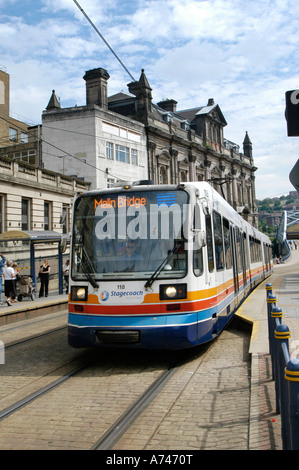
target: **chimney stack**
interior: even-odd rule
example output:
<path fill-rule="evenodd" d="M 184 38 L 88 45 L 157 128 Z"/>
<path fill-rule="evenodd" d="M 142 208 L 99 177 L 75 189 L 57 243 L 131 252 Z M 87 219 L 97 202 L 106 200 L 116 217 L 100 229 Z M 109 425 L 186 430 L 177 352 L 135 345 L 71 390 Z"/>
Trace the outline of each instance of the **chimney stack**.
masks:
<path fill-rule="evenodd" d="M 178 102 L 173 99 L 168 99 L 161 101 L 158 103 L 157 104 L 158 106 L 167 111 L 174 112 L 176 112 L 177 103 Z"/>
<path fill-rule="evenodd" d="M 102 68 L 97 68 L 86 72 L 83 78 L 86 82 L 86 105 L 97 105 L 105 109 L 109 109 L 108 108 L 107 83 L 110 76 L 106 70 Z"/>

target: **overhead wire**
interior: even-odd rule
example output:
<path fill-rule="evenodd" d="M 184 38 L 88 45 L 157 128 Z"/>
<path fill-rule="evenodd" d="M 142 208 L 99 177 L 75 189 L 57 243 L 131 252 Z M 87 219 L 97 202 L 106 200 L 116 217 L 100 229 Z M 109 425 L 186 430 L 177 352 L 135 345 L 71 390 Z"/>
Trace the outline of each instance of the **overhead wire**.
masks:
<path fill-rule="evenodd" d="M 109 49 L 119 62 L 128 74 L 133 81 L 135 81 L 134 77 L 132 75 L 124 64 L 112 48 L 101 33 L 88 16 L 76 0 L 73 0 L 76 5 L 88 21 L 100 37 Z"/>
<path fill-rule="evenodd" d="M 106 45 L 121 65 L 128 74 L 133 81 L 135 81 L 135 79 L 128 69 L 122 61 L 118 56 L 110 45 L 86 13 L 77 1 L 73 0 L 76 5 L 90 24 Z M 83 162 L 80 158 L 75 156 L 64 150 L 48 142 L 41 138 L 39 138 L 35 135 L 31 134 L 28 129 L 29 134 L 43 142 L 65 154 L 65 156 L 69 156 L 76 159 L 82 163 L 84 163 L 89 166 L 106 174 L 106 170 L 103 170 L 95 165 L 88 163 L 87 161 Z M 118 177 L 110 173 L 109 173 L 112 177 L 116 178 L 120 181 L 125 181 Z M 24 130 L 19 126 L 14 123 L 14 126 L 19 129 Z M 2 117 L 1 118 L 9 123 L 9 121 Z"/>

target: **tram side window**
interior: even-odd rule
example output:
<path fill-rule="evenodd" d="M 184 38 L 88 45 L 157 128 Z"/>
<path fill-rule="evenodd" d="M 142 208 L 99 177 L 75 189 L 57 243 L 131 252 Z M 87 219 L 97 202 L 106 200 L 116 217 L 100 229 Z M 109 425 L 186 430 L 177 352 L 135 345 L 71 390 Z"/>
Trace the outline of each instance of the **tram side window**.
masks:
<path fill-rule="evenodd" d="M 241 245 L 240 232 L 238 228 L 236 228 L 236 236 L 237 254 L 237 260 L 238 272 L 241 273 L 242 271 L 242 267 L 243 263 L 242 262 Z"/>
<path fill-rule="evenodd" d="M 209 272 L 212 272 L 214 269 L 214 263 L 213 246 L 212 229 L 211 222 L 211 218 L 208 214 L 206 217 L 206 234 L 207 246 L 208 264 Z"/>
<path fill-rule="evenodd" d="M 246 271 L 249 267 L 248 252 L 247 237 L 245 233 L 243 234 L 244 240 L 244 249 L 245 265 L 245 266 Z"/>
<path fill-rule="evenodd" d="M 232 267 L 232 263 L 231 246 L 230 231 L 229 227 L 229 223 L 227 219 L 223 218 L 223 234 L 224 238 L 225 254 L 225 258 L 226 268 L 229 269 Z"/>
<path fill-rule="evenodd" d="M 256 261 L 255 252 L 255 246 L 253 237 L 250 236 L 250 255 L 251 263 L 254 263 Z"/>
<path fill-rule="evenodd" d="M 223 240 L 222 225 L 221 218 L 220 214 L 219 214 L 214 211 L 213 213 L 214 235 L 215 251 L 216 263 L 216 267 L 217 271 L 225 269 L 224 268 L 224 259 Z"/>
<path fill-rule="evenodd" d="M 202 248 L 198 248 L 195 243 L 193 250 L 193 268 L 195 276 L 200 277 L 203 273 L 203 263 Z M 199 209 L 197 205 L 196 205 L 194 209 L 194 213 L 193 226 L 194 229 L 200 229 L 200 222 Z"/>
<path fill-rule="evenodd" d="M 258 261 L 262 261 L 262 252 L 261 241 L 259 240 L 257 240 L 257 245 L 258 257 Z"/>

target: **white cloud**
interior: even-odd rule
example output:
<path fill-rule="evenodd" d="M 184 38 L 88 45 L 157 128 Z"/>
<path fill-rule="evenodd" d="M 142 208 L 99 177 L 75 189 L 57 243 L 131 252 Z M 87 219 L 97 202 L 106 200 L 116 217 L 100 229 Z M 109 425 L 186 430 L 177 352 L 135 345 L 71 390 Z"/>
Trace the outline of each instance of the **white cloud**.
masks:
<path fill-rule="evenodd" d="M 155 102 L 167 97 L 178 100 L 178 110 L 206 104 L 212 96 L 222 109 L 228 124 L 224 131 L 226 137 L 241 146 L 247 130 L 253 144 L 253 152 L 257 169 L 256 175 L 257 198 L 265 197 L 275 185 L 275 194 L 292 190 L 288 175 L 299 155 L 298 138 L 287 138 L 284 114 L 284 93 L 289 89 L 298 88 L 298 32 L 299 2 L 295 0 L 253 0 L 247 2 L 235 0 L 114 0 L 107 2 L 79 0 L 81 6 L 136 79 L 143 67 L 151 85 Z M 103 66 L 110 73 L 109 94 L 125 90 L 130 78 L 72 0 L 44 0 L 40 1 L 0 0 L 0 44 L 1 62 L 11 76 L 11 110 L 38 123 L 54 88 L 60 97 L 63 106 L 85 104 L 85 83 L 82 78 L 86 70 Z"/>

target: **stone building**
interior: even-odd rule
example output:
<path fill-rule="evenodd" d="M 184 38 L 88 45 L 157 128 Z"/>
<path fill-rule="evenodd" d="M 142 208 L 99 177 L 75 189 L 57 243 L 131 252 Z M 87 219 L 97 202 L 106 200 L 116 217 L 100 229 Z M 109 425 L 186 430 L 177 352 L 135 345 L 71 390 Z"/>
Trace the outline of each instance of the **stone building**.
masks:
<path fill-rule="evenodd" d="M 38 164 L 41 151 L 41 125 L 33 126 L 30 124 L 11 116 L 10 111 L 10 75 L 4 70 L 0 68 L 0 156 L 5 156 L 15 160 L 20 160 L 33 165 Z"/>
<path fill-rule="evenodd" d="M 109 75 L 106 70 L 99 68 L 85 72 L 84 79 L 86 83 L 86 105 L 69 108 L 61 108 L 54 91 L 47 107 L 43 114 L 43 163 L 46 168 L 58 168 L 61 173 L 79 176 L 91 182 L 91 188 L 106 188 L 112 183 L 120 181 L 133 181 L 147 178 L 158 184 L 177 183 L 187 181 L 209 181 L 245 219 L 257 227 L 257 213 L 255 203 L 255 168 L 252 153 L 252 144 L 246 131 L 242 153 L 238 145 L 226 139 L 223 130 L 227 124 L 219 105 L 209 98 L 207 105 L 184 110 L 177 110 L 177 103 L 173 98 L 154 104 L 152 100 L 152 90 L 143 69 L 139 80 L 128 84 L 128 92 L 121 92 L 108 97 L 108 85 Z"/>
<path fill-rule="evenodd" d="M 255 178 L 254 174 L 257 169 L 254 165 L 251 142 L 247 132 L 244 139 L 242 153 L 238 145 L 224 138 L 223 130 L 227 123 L 219 106 L 213 99 L 209 99 L 206 106 L 199 106 L 191 109 L 177 110 L 177 102 L 173 99 L 167 99 L 156 104 L 152 103 L 152 91 L 143 69 L 139 80 L 128 84 L 128 93 L 123 92 L 108 98 L 108 108 L 117 113 L 136 119 L 144 124 L 147 140 L 148 164 L 148 177 L 156 183 L 176 183 L 186 181 L 209 181 L 243 217 L 256 227 L 258 223 L 255 201 Z"/>
<path fill-rule="evenodd" d="M 189 109 L 177 110 L 178 103 L 173 99 L 166 99 L 155 104 L 152 99 L 152 90 L 143 69 L 138 81 L 128 83 L 128 92 L 122 92 L 108 97 L 108 72 L 100 67 L 86 72 L 84 78 L 86 85 L 86 105 L 62 108 L 54 90 L 42 115 L 42 126 L 27 127 L 28 139 L 23 142 L 10 141 L 8 146 L 0 145 L 0 155 L 34 164 L 37 168 L 44 168 L 65 176 L 90 182 L 91 189 L 108 187 L 118 182 L 148 179 L 160 184 L 204 180 L 210 182 L 242 216 L 256 227 L 258 222 L 255 200 L 255 170 L 251 141 L 246 131 L 242 152 L 238 145 L 224 137 L 224 128 L 227 124 L 219 105 L 212 99 L 207 100 L 207 104 Z M 0 95 L 6 103 L 6 85 L 1 86 L 0 75 Z"/>
<path fill-rule="evenodd" d="M 44 168 L 40 164 L 42 148 L 41 143 L 41 126 L 31 126 L 10 116 L 10 76 L 4 70 L 0 70 L 0 213 L 0 233 L 9 230 L 54 230 L 60 233 L 68 233 L 70 229 L 71 206 L 74 195 L 90 187 L 89 183 L 74 179 L 60 174 L 56 171 L 51 171 Z"/>
<path fill-rule="evenodd" d="M 9 76 L 4 70 L 0 70 L 0 239 L 4 232 L 10 232 L 16 235 L 20 232 L 40 233 L 56 233 L 62 237 L 69 234 L 70 228 L 73 198 L 78 193 L 88 190 L 90 186 L 88 182 L 66 176 L 44 168 L 40 165 L 41 149 L 41 126 L 32 126 L 10 116 L 10 89 Z M 0 241 L 0 250 L 6 257 L 18 262 L 21 269 L 21 274 L 28 274 L 30 266 L 30 251 L 28 243 L 16 240 L 9 241 Z M 37 268 L 40 260 L 44 257 L 51 259 L 51 275 L 57 279 L 58 268 L 57 251 L 57 243 L 41 243 L 35 248 Z"/>

